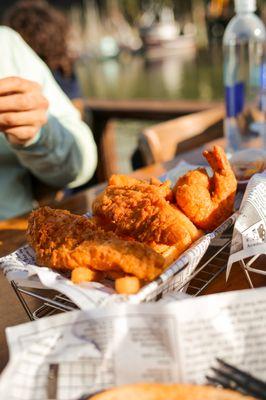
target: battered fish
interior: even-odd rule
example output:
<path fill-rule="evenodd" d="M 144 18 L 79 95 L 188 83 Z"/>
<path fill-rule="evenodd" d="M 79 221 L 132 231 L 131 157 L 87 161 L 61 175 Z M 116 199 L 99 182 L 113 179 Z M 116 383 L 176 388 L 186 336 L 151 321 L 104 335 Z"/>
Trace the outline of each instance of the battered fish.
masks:
<path fill-rule="evenodd" d="M 44 207 L 30 213 L 27 235 L 28 242 L 32 246 L 36 253 L 37 263 L 42 266 L 46 266 L 54 269 L 63 270 L 67 269 L 72 270 L 78 267 L 85 267 L 101 271 L 122 271 L 129 275 L 133 275 L 142 280 L 147 281 L 152 280 L 160 274 L 164 267 L 164 258 L 148 246 L 139 242 L 123 240 L 111 232 L 105 232 L 96 224 L 95 220 L 91 220 L 83 216 L 74 215 L 67 211 L 59 210 L 55 210 L 48 207 Z"/>
<path fill-rule="evenodd" d="M 179 210 L 169 202 L 165 198 L 160 188 L 155 185 L 146 183 L 132 184 L 129 186 L 120 186 L 114 185 L 108 186 L 105 190 L 93 203 L 93 211 L 96 216 L 105 219 L 109 224 L 113 224 L 115 233 L 135 238 L 138 241 L 147 243 L 152 242 L 163 244 L 172 245 L 178 243 L 184 243 L 184 248 L 198 237 L 200 233 L 190 220 Z"/>
<path fill-rule="evenodd" d="M 171 181 L 169 180 L 162 182 L 158 179 L 155 177 L 151 177 L 149 181 L 149 182 L 125 175 L 123 175 L 115 174 L 110 177 L 108 184 L 110 186 L 126 186 L 130 187 L 131 186 L 143 184 L 143 185 L 147 185 L 147 184 L 155 186 L 158 193 L 159 194 L 167 200 L 169 201 L 173 201 L 173 194 L 171 188 Z"/>

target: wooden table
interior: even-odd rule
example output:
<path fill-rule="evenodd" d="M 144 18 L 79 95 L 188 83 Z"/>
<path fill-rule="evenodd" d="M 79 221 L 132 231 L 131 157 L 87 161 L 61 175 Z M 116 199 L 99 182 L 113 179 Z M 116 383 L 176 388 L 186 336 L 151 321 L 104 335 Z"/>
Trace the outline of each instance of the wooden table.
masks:
<path fill-rule="evenodd" d="M 4 328 L 29 321 L 13 290 L 1 272 L 0 277 L 0 289 L 1 297 L 0 310 L 1 320 L 0 324 L 1 328 L 0 333 L 0 371 L 4 368 L 8 359 L 7 345 L 5 341 Z M 25 243 L 25 231 L 27 227 L 27 214 L 20 217 L 0 222 L 0 256 L 4 256 Z M 151 176 L 157 176 L 172 168 L 182 159 L 192 163 L 200 164 L 204 164 L 202 153 L 203 147 L 202 148 L 186 153 L 166 163 L 153 165 L 136 171 L 132 174 L 136 177 L 143 178 L 147 178 Z M 65 200 L 59 204 L 53 204 L 57 207 L 64 208 L 77 213 L 81 214 L 89 210 L 94 196 L 103 188 L 103 184 L 80 193 Z M 231 275 L 228 283 L 226 283 L 224 274 L 219 276 L 206 290 L 205 294 L 248 288 L 248 284 L 242 271 L 236 266 Z M 256 286 L 264 286 L 266 283 L 266 278 L 258 275 L 254 275 L 254 282 Z M 34 300 L 30 300 L 30 301 L 34 307 Z M 214 142 L 211 142 L 207 147 L 211 146 Z M 215 142 L 222 144 L 221 140 Z"/>

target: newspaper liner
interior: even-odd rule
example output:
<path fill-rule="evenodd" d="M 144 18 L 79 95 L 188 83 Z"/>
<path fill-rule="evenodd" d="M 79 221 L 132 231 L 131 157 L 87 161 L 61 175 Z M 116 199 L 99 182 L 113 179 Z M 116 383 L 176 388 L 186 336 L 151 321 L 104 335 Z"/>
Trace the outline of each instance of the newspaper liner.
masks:
<path fill-rule="evenodd" d="M 85 309 L 113 302 L 122 301 L 126 300 L 133 303 L 155 300 L 157 297 L 170 291 L 180 291 L 193 273 L 202 257 L 205 253 L 212 239 L 219 235 L 235 222 L 236 215 L 234 214 L 217 229 L 211 233 L 205 235 L 197 241 L 186 251 L 165 271 L 155 280 L 145 286 L 135 295 L 128 296 L 116 294 L 113 288 L 96 282 L 90 283 L 74 284 L 67 278 L 55 271 L 45 267 L 38 267 L 35 262 L 35 255 L 33 249 L 27 245 L 0 259 L 0 266 L 3 270 L 5 275 L 10 282 L 13 281 L 21 286 L 35 288 L 47 288 L 55 290 L 65 295 L 69 298 L 81 309 Z M 196 166 L 182 162 L 160 178 L 163 181 L 170 179 L 173 184 L 176 182 L 177 178 Z"/>
<path fill-rule="evenodd" d="M 135 305 L 124 303 L 84 311 L 78 310 L 53 316 L 6 329 L 7 339 L 10 352 L 10 362 L 0 378 L 0 398 L 11 400 L 44 400 L 48 399 L 67 400 L 80 400 L 97 391 L 118 385 L 139 382 L 161 382 L 204 383 L 206 374 L 210 374 L 210 368 L 215 366 L 215 359 L 218 357 L 252 374 L 262 380 L 266 380 L 266 339 L 265 335 L 266 315 L 266 288 L 236 291 L 177 301 L 168 304 L 161 302 Z"/>
<path fill-rule="evenodd" d="M 263 173 L 255 174 L 250 180 L 248 184 L 240 207 L 239 214 L 235 222 L 231 247 L 226 274 L 226 279 L 228 279 L 234 262 L 239 262 L 246 273 L 251 287 L 253 287 L 253 285 L 248 272 L 254 272 L 259 274 L 266 275 L 266 269 L 262 270 L 251 267 L 255 260 L 262 255 L 266 255 L 266 170 Z"/>

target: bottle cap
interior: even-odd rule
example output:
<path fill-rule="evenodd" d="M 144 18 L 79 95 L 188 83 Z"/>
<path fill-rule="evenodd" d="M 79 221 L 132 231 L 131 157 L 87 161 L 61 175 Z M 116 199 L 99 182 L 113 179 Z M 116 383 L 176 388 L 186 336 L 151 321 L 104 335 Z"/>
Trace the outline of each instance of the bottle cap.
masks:
<path fill-rule="evenodd" d="M 236 13 L 248 12 L 252 12 L 256 11 L 256 0 L 235 0 L 235 9 Z"/>

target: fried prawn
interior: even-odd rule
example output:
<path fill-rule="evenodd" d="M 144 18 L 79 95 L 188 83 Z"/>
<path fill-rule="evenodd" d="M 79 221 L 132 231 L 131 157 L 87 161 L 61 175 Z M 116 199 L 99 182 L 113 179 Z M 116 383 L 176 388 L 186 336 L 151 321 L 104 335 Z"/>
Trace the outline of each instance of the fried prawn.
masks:
<path fill-rule="evenodd" d="M 192 222 L 199 228 L 209 231 L 214 229 L 229 217 L 233 213 L 234 200 L 237 186 L 237 182 L 228 160 L 223 149 L 215 145 L 212 151 L 204 151 L 204 155 L 213 171 L 213 176 L 209 177 L 205 168 L 199 168 L 196 170 L 190 171 L 180 178 L 175 185 L 174 190 L 177 205 Z"/>

